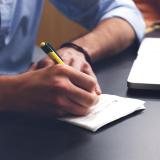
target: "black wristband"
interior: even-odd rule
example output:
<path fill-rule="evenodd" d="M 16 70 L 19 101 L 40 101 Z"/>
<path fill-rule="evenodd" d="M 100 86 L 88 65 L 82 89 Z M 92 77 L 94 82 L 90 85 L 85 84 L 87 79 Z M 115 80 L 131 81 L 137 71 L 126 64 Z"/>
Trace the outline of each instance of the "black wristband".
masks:
<path fill-rule="evenodd" d="M 65 42 L 67 43 L 63 43 L 60 47 L 61 48 L 67 47 L 72 48 L 78 51 L 79 52 L 83 53 L 83 55 L 84 55 L 87 62 L 92 66 L 92 62 L 90 57 L 87 51 L 85 50 L 81 47 L 71 42 Z"/>

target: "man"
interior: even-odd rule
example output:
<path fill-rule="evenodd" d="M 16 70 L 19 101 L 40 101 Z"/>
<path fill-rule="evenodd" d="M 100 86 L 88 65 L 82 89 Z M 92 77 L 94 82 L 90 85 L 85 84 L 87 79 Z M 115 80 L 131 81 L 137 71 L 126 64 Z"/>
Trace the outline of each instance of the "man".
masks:
<path fill-rule="evenodd" d="M 54 65 L 52 61 L 47 58 L 30 68 L 33 50 L 43 2 L 42 0 L 36 0 L 32 1 L 28 0 L 4 0 L 0 2 L 0 62 L 0 111 L 10 111 L 33 112 L 41 114 L 49 114 L 58 116 L 66 113 L 70 113 L 76 115 L 86 115 L 90 110 L 91 106 L 97 102 L 97 94 L 100 94 L 99 86 L 91 67 L 85 58 L 90 57 L 93 61 L 101 57 L 115 54 L 132 44 L 135 40 L 140 41 L 143 36 L 144 28 L 143 19 L 132 1 L 120 0 L 89 0 L 85 1 L 71 0 L 52 0 L 51 2 L 57 6 L 64 14 L 91 30 L 88 34 L 78 39 L 73 42 L 78 49 L 72 46 L 66 46 L 59 50 L 66 64 L 73 66 L 76 70 L 71 67 L 64 65 Z"/>

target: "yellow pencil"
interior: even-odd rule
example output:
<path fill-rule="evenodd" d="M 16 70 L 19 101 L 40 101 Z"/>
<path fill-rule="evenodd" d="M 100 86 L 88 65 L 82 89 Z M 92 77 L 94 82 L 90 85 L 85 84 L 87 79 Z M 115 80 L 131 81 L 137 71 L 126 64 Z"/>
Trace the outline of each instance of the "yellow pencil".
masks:
<path fill-rule="evenodd" d="M 42 50 L 53 60 L 58 64 L 64 64 L 63 60 L 62 59 L 58 53 L 56 51 L 49 43 L 43 42 L 42 41 L 41 45 L 40 45 Z"/>

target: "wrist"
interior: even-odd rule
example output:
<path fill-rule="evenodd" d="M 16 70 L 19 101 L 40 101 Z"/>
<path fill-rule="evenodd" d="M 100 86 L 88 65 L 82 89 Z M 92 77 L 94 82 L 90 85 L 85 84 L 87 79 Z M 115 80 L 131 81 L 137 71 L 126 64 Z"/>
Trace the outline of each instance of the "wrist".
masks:
<path fill-rule="evenodd" d="M 99 56 L 99 54 L 101 50 L 101 44 L 98 42 L 100 42 L 100 38 L 99 38 L 100 36 L 95 34 L 95 31 L 94 30 L 85 35 L 75 40 L 74 39 L 74 43 L 80 46 L 84 46 L 83 47 L 88 53 L 92 60 L 93 63 Z"/>
<path fill-rule="evenodd" d="M 83 54 L 87 62 L 92 66 L 92 61 L 90 56 L 88 52 L 82 47 L 72 42 L 67 42 L 63 43 L 60 47 L 61 48 L 70 48 L 79 52 Z"/>

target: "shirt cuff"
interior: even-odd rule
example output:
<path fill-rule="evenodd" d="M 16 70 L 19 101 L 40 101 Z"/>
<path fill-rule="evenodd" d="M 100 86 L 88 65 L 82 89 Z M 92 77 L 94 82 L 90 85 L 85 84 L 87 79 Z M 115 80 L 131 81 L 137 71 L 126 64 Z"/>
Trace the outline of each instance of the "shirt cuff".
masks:
<path fill-rule="evenodd" d="M 134 30 L 137 37 L 139 43 L 140 43 L 144 35 L 146 26 L 145 27 L 145 23 L 142 16 L 138 10 L 136 12 L 135 10 L 131 12 L 131 9 L 125 7 L 121 8 L 123 7 L 119 8 L 117 8 L 112 11 L 111 11 L 103 16 L 100 20 L 101 21 L 105 19 L 113 18 L 114 17 L 118 17 L 122 19 L 123 19 L 129 23 Z"/>

